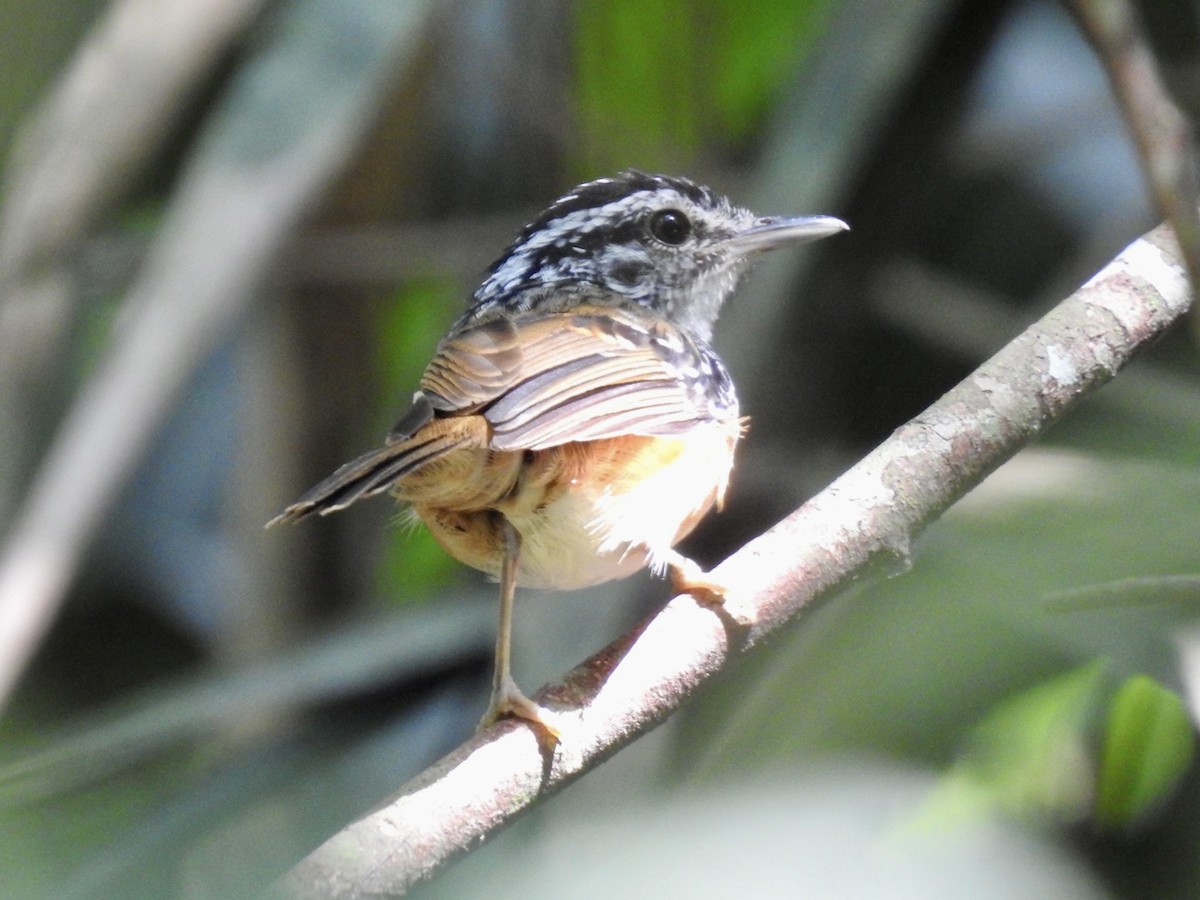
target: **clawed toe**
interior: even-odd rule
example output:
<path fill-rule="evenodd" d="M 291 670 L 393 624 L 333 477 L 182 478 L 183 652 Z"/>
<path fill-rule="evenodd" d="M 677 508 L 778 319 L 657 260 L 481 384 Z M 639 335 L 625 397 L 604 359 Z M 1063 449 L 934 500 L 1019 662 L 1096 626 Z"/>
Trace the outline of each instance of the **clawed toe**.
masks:
<path fill-rule="evenodd" d="M 562 732 L 561 718 L 558 714 L 539 705 L 524 695 L 510 678 L 506 678 L 494 691 L 488 708 L 478 725 L 482 729 L 506 717 L 513 717 L 527 721 L 541 729 L 556 742 L 560 740 Z"/>
<path fill-rule="evenodd" d="M 730 591 L 728 586 L 702 569 L 696 562 L 678 553 L 673 553 L 668 562 L 670 580 L 674 593 L 689 593 L 699 602 L 712 605 L 721 605 Z"/>

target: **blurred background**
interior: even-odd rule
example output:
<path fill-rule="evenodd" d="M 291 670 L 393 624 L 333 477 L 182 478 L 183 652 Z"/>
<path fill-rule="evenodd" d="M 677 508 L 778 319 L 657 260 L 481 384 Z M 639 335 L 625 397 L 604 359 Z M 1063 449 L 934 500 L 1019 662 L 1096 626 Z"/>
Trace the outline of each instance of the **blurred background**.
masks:
<path fill-rule="evenodd" d="M 407 402 L 437 340 L 520 225 L 573 184 L 629 167 L 692 176 L 760 213 L 826 213 L 847 220 L 851 233 L 765 262 L 728 307 L 715 336 L 752 420 L 724 513 L 710 517 L 685 549 L 712 564 L 788 513 L 1039 317 L 1156 221 L 1103 71 L 1065 6 L 1050 0 L 621 0 L 557 3 L 534 0 L 51 0 L 37 5 L 0 0 L 6 76 L 0 86 L 0 147 L 7 161 L 0 224 L 0 535 L 10 564 L 29 548 L 59 552 L 47 598 L 0 716 L 0 885 L 9 897 L 237 897 L 250 895 L 471 733 L 487 699 L 497 589 L 403 527 L 386 500 L 286 530 L 261 526 L 315 481 L 383 437 Z M 810 612 L 660 728 L 418 891 L 418 896 L 614 896 L 1195 897 L 1200 879 L 1200 785 L 1182 661 L 1200 602 L 1200 373 L 1194 328 L 1180 328 L 927 531 L 904 572 L 866 582 Z M 516 677 L 529 690 L 565 671 L 662 605 L 668 588 L 646 576 L 573 594 L 520 592 L 516 614 Z M 1141 9 L 1167 83 L 1187 112 L 1200 104 L 1200 32 L 1194 3 L 1160 0 Z"/>

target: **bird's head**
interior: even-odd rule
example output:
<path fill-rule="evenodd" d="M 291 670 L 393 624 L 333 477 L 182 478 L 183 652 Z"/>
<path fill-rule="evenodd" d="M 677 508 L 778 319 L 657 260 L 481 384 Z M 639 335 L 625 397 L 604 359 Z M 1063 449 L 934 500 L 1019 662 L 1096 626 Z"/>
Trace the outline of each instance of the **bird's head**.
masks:
<path fill-rule="evenodd" d="M 764 251 L 826 237 L 848 228 L 840 219 L 824 216 L 792 217 L 762 217 L 736 206 L 710 189 L 683 178 L 630 171 L 586 183 L 563 195 L 525 228 L 501 258 L 494 263 L 474 298 L 476 312 L 499 305 L 521 309 L 570 300 L 578 288 L 591 303 L 608 296 L 614 304 L 646 309 L 708 340 L 720 309 L 752 261 Z"/>

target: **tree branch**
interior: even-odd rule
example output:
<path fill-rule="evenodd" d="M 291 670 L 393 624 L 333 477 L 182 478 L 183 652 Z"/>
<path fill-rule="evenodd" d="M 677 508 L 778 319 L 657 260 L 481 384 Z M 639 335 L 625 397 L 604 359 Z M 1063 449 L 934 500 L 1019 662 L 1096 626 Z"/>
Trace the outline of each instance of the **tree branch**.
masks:
<path fill-rule="evenodd" d="M 926 525 L 1086 395 L 1111 379 L 1139 349 L 1160 335 L 1189 308 L 1191 296 L 1177 244 L 1165 225 L 1132 244 L 1098 275 L 802 508 L 726 560 L 714 573 L 735 589 L 722 609 L 706 607 L 686 596 L 675 597 L 661 612 L 538 694 L 539 702 L 574 716 L 557 746 L 549 746 L 526 724 L 508 721 L 489 727 L 404 786 L 385 807 L 352 825 L 321 846 L 283 879 L 282 887 L 293 896 L 305 898 L 354 898 L 399 894 L 500 829 L 527 808 L 572 781 L 662 721 L 707 680 L 818 599 L 829 595 L 881 563 L 893 570 L 906 566 L 911 542 Z"/>

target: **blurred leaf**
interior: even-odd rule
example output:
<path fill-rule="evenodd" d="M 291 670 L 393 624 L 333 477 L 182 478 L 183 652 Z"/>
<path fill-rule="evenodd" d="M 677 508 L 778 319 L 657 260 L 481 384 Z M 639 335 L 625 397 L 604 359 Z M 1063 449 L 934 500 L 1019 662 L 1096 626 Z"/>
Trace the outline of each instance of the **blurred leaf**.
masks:
<path fill-rule="evenodd" d="M 377 430 L 379 434 L 386 434 L 405 411 L 434 348 L 451 323 L 451 311 L 457 310 L 461 301 L 457 285 L 449 280 L 418 280 L 406 284 L 396 297 L 383 306 L 376 319 L 375 328 L 381 399 L 379 405 L 384 417 Z M 464 568 L 446 553 L 423 526 L 409 528 L 402 525 L 387 537 L 376 573 L 375 596 L 387 600 L 401 598 L 406 601 L 428 597 L 454 580 Z M 406 512 L 400 511 L 397 516 L 398 522 L 405 523 Z"/>
<path fill-rule="evenodd" d="M 1101 763 L 1096 812 L 1098 822 L 1109 827 L 1127 827 L 1161 803 L 1182 777 L 1194 755 L 1195 737 L 1182 699 L 1152 679 L 1139 675 L 1127 680 L 1118 691 L 1111 705 Z"/>
<path fill-rule="evenodd" d="M 650 0 L 646 2 L 586 2 L 576 6 L 576 85 L 579 115 L 585 137 L 579 144 L 591 154 L 585 166 L 592 169 L 609 169 L 607 147 L 622 147 L 624 156 L 647 168 L 662 168 L 669 159 L 690 158 L 698 148 L 698 46 L 695 9 L 687 0 Z"/>
<path fill-rule="evenodd" d="M 1171 604 L 1191 612 L 1200 611 L 1200 575 L 1166 575 L 1127 578 L 1053 592 L 1046 597 L 1049 602 L 1061 604 L 1064 609 L 1079 609 L 1150 604 Z"/>
<path fill-rule="evenodd" d="M 1093 663 L 1042 683 L 996 706 L 972 733 L 968 750 L 938 786 L 922 816 L 923 824 L 950 828 L 964 819 L 999 811 L 1020 819 L 1074 821 L 1083 816 L 1091 801 L 1092 770 L 1087 747 L 1087 730 L 1104 681 L 1105 665 Z"/>
<path fill-rule="evenodd" d="M 717 63 L 712 70 L 715 106 L 724 139 L 742 141 L 764 115 L 774 95 L 790 77 L 797 61 L 803 58 L 822 33 L 835 5 L 834 0 L 809 0 L 805 2 L 778 0 L 748 4 L 732 0 L 716 3 L 713 16 L 721 25 L 716 30 L 713 51 Z"/>
<path fill-rule="evenodd" d="M 833 6 L 832 0 L 775 0 L 747 5 L 736 0 L 712 0 L 699 4 L 681 0 L 590 0 L 575 6 L 576 107 L 583 134 L 578 146 L 585 152 L 582 169 L 590 173 L 633 164 L 648 169 L 675 169 L 694 158 L 705 139 L 717 138 L 718 143 L 740 143 L 761 119 L 771 99 L 822 30 Z"/>
<path fill-rule="evenodd" d="M 409 397 L 416 391 L 419 379 L 435 347 L 452 322 L 454 312 L 461 304 L 458 286 L 451 280 L 411 280 L 380 309 L 374 324 L 375 333 L 378 337 L 377 364 L 384 421 L 380 422 L 380 429 L 387 432 L 407 408 Z"/>

